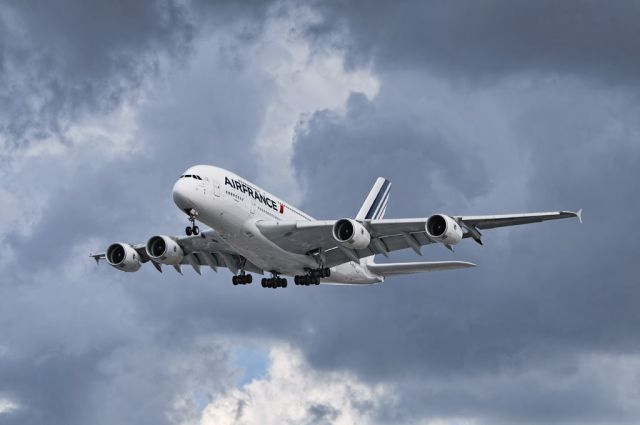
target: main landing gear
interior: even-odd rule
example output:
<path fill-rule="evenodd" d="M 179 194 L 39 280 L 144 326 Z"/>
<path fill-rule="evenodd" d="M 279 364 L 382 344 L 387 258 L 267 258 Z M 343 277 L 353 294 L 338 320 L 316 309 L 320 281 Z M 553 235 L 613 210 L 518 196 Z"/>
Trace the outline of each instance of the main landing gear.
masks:
<path fill-rule="evenodd" d="M 251 284 L 252 282 L 252 275 L 248 274 L 245 274 L 244 272 L 240 274 L 232 277 L 232 281 L 233 285 L 242 285 Z"/>
<path fill-rule="evenodd" d="M 273 273 L 273 277 L 271 278 L 263 278 L 261 282 L 263 288 L 286 288 L 288 283 L 287 284 L 287 279 L 283 278 L 280 278 L 277 274 Z"/>
<path fill-rule="evenodd" d="M 294 277 L 294 283 L 297 285 L 302 285 L 306 286 L 313 285 L 319 285 L 320 282 L 320 278 L 324 278 L 329 277 L 331 273 L 329 268 L 319 268 L 321 269 L 311 270 L 305 275 L 298 275 Z"/>
<path fill-rule="evenodd" d="M 187 236 L 196 235 L 200 234 L 199 233 L 199 229 L 197 225 L 195 224 L 195 220 L 198 214 L 193 208 L 189 212 L 189 221 L 192 225 L 185 228 L 185 232 Z"/>

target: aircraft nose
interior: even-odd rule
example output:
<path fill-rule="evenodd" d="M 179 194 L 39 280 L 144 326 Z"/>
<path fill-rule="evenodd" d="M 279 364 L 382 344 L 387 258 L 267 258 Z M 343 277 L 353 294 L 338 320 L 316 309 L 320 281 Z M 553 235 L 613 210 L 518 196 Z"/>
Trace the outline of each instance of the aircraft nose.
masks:
<path fill-rule="evenodd" d="M 183 210 L 193 208 L 193 203 L 190 194 L 192 190 L 191 186 L 189 184 L 188 179 L 180 178 L 175 183 L 172 191 L 172 195 L 174 202 L 179 208 Z"/>

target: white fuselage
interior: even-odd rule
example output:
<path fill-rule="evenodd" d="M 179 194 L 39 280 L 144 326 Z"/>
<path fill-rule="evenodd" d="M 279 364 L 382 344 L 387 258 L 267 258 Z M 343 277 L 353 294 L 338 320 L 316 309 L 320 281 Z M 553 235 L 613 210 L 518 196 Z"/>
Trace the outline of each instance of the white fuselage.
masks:
<path fill-rule="evenodd" d="M 294 253 L 284 250 L 263 236 L 256 226 L 257 222 L 261 220 L 280 222 L 311 221 L 313 218 L 279 198 L 262 189 L 233 173 L 218 167 L 203 165 L 198 165 L 187 169 L 174 185 L 173 198 L 177 206 L 187 214 L 191 208 L 197 212 L 197 220 L 216 230 L 222 238 L 239 254 L 266 272 L 292 276 L 305 274 L 307 270 L 318 268 L 318 263 L 311 256 Z M 364 263 L 350 262 L 331 268 L 331 277 L 321 282 L 329 282 L 370 284 L 382 282 L 383 278 L 370 272 Z"/>

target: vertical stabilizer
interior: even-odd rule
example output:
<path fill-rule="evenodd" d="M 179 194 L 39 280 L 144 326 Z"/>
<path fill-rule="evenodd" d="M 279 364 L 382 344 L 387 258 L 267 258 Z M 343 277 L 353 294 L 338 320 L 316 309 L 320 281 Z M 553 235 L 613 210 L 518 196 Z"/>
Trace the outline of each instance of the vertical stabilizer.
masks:
<path fill-rule="evenodd" d="M 357 221 L 381 219 L 386 211 L 387 204 L 389 196 L 391 183 L 387 180 L 385 178 L 379 177 L 376 181 L 355 218 Z"/>
<path fill-rule="evenodd" d="M 356 217 L 357 222 L 358 221 L 382 219 L 386 211 L 390 190 L 391 182 L 382 177 L 379 177 L 374 184 L 358 213 Z M 374 256 L 371 256 L 360 259 L 360 264 L 365 265 L 374 263 Z"/>

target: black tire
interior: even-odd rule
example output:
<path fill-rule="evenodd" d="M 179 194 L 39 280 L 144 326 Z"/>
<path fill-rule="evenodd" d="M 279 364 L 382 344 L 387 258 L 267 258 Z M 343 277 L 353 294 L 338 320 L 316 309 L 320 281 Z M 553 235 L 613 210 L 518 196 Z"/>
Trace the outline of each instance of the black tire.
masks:
<path fill-rule="evenodd" d="M 281 287 L 283 288 L 287 288 L 288 284 L 287 279 L 284 279 L 283 277 Z"/>
<path fill-rule="evenodd" d="M 234 276 L 233 275 L 232 280 L 233 285 L 238 285 L 238 276 Z"/>
<path fill-rule="evenodd" d="M 191 236 L 192 234 L 192 228 L 189 226 L 185 228 L 185 232 L 187 236 Z"/>
<path fill-rule="evenodd" d="M 324 276 L 322 276 L 326 278 L 330 277 L 331 273 L 331 272 L 330 268 L 325 268 L 324 271 Z"/>
<path fill-rule="evenodd" d="M 252 280 L 252 275 L 248 274 L 250 275 L 245 275 L 247 276 L 246 278 L 246 282 L 247 284 L 251 284 L 253 279 Z"/>
<path fill-rule="evenodd" d="M 198 226 L 194 226 L 193 229 L 193 235 L 198 235 L 199 233 L 199 228 Z"/>
<path fill-rule="evenodd" d="M 262 287 L 265 288 L 267 287 L 266 280 L 266 278 L 262 278 L 261 283 Z"/>

